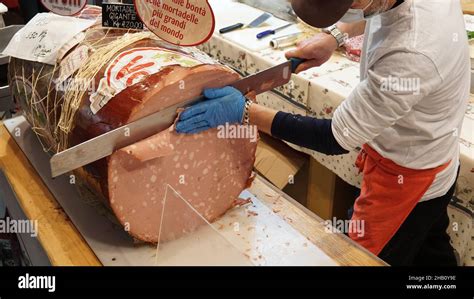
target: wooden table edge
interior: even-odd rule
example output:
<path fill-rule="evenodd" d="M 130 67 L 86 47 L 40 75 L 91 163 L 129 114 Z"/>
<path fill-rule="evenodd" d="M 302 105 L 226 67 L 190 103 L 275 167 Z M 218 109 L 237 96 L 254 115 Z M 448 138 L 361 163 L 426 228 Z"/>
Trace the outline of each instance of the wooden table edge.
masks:
<path fill-rule="evenodd" d="M 38 222 L 38 239 L 53 266 L 101 266 L 101 263 L 90 247 L 75 226 L 69 219 L 62 208 L 43 181 L 28 159 L 25 154 L 14 140 L 2 122 L 0 122 L 0 166 L 4 171 L 7 178 L 18 200 L 18 203 L 28 219 L 39 219 L 39 213 L 41 209 L 49 209 L 48 215 L 56 215 L 56 217 L 42 218 Z M 31 207 L 30 203 L 34 196 L 35 208 Z M 63 246 L 71 245 L 65 251 Z"/>

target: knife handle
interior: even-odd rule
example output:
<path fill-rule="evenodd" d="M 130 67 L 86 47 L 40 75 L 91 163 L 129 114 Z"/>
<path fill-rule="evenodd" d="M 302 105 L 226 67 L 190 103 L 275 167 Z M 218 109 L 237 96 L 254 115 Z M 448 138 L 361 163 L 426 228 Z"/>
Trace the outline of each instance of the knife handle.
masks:
<path fill-rule="evenodd" d="M 303 63 L 307 61 L 306 59 L 296 58 L 290 58 L 291 66 L 292 73 L 295 73 L 298 67 Z"/>
<path fill-rule="evenodd" d="M 276 31 L 274 30 L 269 30 L 262 32 L 257 35 L 257 39 L 261 39 L 269 35 L 272 35 L 276 33 Z"/>
<path fill-rule="evenodd" d="M 244 25 L 243 23 L 238 23 L 221 29 L 218 31 L 222 34 L 224 34 L 241 28 L 245 26 Z"/>

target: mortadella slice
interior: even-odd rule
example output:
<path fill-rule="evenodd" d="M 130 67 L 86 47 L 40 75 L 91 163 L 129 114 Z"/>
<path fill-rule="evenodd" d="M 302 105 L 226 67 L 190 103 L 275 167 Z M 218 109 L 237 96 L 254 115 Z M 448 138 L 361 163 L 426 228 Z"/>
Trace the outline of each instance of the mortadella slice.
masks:
<path fill-rule="evenodd" d="M 246 187 L 251 176 L 253 165 L 255 161 L 256 143 L 248 139 L 229 139 L 219 138 L 217 128 L 197 135 L 179 135 L 175 132 L 167 130 L 153 137 L 118 151 L 111 156 L 109 164 L 109 190 L 111 206 L 121 223 L 130 228 L 129 233 L 138 239 L 154 243 L 176 239 L 197 229 L 202 223 L 201 216 L 210 222 L 214 221 L 234 206 L 235 201 Z M 169 140 L 172 151 L 150 160 L 146 158 L 146 154 L 156 155 L 155 151 L 148 151 L 154 146 L 158 149 L 162 140 Z M 177 191 L 184 200 L 175 196 L 169 197 L 163 212 L 166 189 Z M 185 204 L 189 203 L 197 213 L 193 213 Z M 138 153 L 139 158 L 131 158 Z M 139 159 L 148 161 L 142 163 Z"/>

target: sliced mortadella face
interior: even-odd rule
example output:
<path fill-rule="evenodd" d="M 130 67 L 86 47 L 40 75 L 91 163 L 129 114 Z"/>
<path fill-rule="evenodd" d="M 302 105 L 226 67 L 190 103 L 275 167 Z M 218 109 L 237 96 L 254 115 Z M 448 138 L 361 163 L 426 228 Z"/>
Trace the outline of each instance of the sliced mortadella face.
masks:
<path fill-rule="evenodd" d="M 203 222 L 201 216 L 210 222 L 214 221 L 234 206 L 235 201 L 246 187 L 251 176 L 255 158 L 257 143 L 249 139 L 239 139 L 219 138 L 218 128 L 195 135 L 182 135 L 170 130 L 166 130 L 148 139 L 118 151 L 111 156 L 109 163 L 109 184 L 110 204 L 121 223 L 128 228 L 131 235 L 138 239 L 153 243 L 176 239 L 197 229 Z M 187 203 L 196 211 L 191 213 L 189 208 L 184 208 Z M 163 211 L 163 205 L 167 191 L 166 205 Z M 173 195 L 174 189 L 180 196 Z"/>
<path fill-rule="evenodd" d="M 171 136 L 175 136 L 175 134 L 170 133 L 174 130 L 174 126 L 168 129 L 143 141 L 120 150 L 120 152 L 124 152 L 128 154 L 130 159 L 135 159 L 141 162 L 146 162 L 157 158 L 169 156 L 174 154 L 175 150 L 174 144 L 171 140 Z"/>

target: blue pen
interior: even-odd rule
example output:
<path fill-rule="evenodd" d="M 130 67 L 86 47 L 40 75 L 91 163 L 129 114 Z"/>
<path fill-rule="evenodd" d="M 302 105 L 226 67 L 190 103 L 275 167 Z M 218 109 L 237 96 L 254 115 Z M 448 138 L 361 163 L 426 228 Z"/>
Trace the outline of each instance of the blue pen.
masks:
<path fill-rule="evenodd" d="M 282 30 L 294 24 L 290 23 L 276 29 L 270 30 L 265 31 L 260 33 L 257 35 L 257 39 L 261 39 L 270 35 L 273 35 L 277 33 L 277 32 Z"/>

